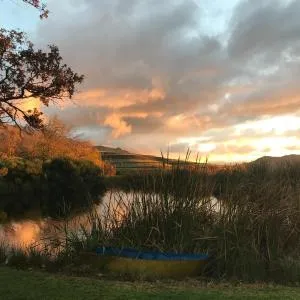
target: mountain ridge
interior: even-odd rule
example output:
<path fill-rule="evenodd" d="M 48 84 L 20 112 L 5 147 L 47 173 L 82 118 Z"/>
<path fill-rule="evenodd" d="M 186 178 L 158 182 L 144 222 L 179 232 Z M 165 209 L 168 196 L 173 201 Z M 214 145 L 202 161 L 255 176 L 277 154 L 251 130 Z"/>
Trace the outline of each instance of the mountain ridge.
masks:
<path fill-rule="evenodd" d="M 158 159 L 162 159 L 162 157 L 160 156 L 135 153 L 134 153 L 118 147 L 116 148 L 108 146 L 104 146 L 100 145 L 95 147 L 101 152 L 111 153 L 128 155 L 149 158 Z M 300 163 L 300 155 L 296 154 L 288 154 L 290 155 L 276 156 L 263 156 L 247 163 L 256 163 L 268 161 L 272 162 L 291 161 L 299 161 Z M 171 159 L 169 160 L 176 161 L 177 161 L 177 159 Z"/>

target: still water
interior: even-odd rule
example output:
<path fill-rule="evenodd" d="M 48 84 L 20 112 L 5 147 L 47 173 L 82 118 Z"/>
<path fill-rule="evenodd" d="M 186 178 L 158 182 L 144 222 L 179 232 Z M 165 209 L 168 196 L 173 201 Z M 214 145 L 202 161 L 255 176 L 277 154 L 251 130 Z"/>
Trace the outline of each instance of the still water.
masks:
<path fill-rule="evenodd" d="M 54 220 L 50 218 L 39 218 L 25 218 L 22 220 L 12 220 L 6 224 L 0 225 L 0 241 L 3 241 L 7 244 L 21 246 L 25 247 L 39 243 L 43 238 L 51 233 L 55 229 L 66 225 L 66 221 L 60 221 Z M 75 227 L 81 224 L 85 226 L 88 226 L 91 211 L 95 212 L 100 215 L 104 211 L 105 207 L 112 205 L 112 203 L 116 197 L 111 193 L 106 193 L 104 196 L 100 205 L 95 205 L 92 210 L 73 217 L 67 222 L 68 226 Z"/>
<path fill-rule="evenodd" d="M 91 214 L 99 216 L 103 220 L 107 218 L 111 218 L 115 221 L 121 221 L 127 210 L 129 204 L 132 203 L 133 199 L 139 199 L 138 194 L 133 194 L 117 191 L 119 192 L 109 192 L 104 195 L 101 204 L 95 206 L 89 211 L 84 212 L 78 215 L 74 216 L 68 221 L 59 221 L 48 218 L 38 218 L 32 219 L 29 218 L 21 220 L 12 220 L 8 223 L 0 225 L 0 242 L 3 241 L 7 244 L 18 246 L 26 247 L 43 243 L 44 238 L 58 234 L 57 228 L 60 228 L 60 233 L 63 226 L 68 226 L 68 229 L 72 231 L 76 230 L 82 226 L 88 229 L 91 225 Z M 209 205 L 217 212 L 219 208 L 218 200 L 211 196 Z"/>

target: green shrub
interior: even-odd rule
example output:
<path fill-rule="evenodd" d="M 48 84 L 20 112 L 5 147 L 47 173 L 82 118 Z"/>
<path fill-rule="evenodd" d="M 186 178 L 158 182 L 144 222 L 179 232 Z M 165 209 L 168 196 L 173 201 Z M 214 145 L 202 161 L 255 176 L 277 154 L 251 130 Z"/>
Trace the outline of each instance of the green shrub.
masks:
<path fill-rule="evenodd" d="M 41 170 L 42 165 L 41 161 L 31 161 L 20 158 L 10 158 L 12 159 L 1 160 L 0 165 L 8 169 L 6 175 L 0 177 L 0 195 L 1 199 L 0 206 L 0 210 L 4 211 L 9 216 L 21 215 L 28 210 L 38 208 L 40 205 L 40 200 L 38 196 L 40 192 L 41 180 Z"/>
<path fill-rule="evenodd" d="M 77 161 L 64 158 L 55 159 L 43 165 L 44 180 L 44 184 L 47 196 L 44 204 L 46 208 L 47 212 L 50 216 L 66 216 L 72 210 L 88 208 L 93 203 L 99 201 L 100 197 L 105 191 L 105 187 L 103 181 L 102 170 L 91 162 L 85 161 Z"/>
<path fill-rule="evenodd" d="M 59 158 L 43 163 L 38 160 L 27 160 L 20 158 L 12 158 L 0 161 L 0 166 L 1 170 L 5 167 L 8 171 L 2 176 L 0 176 L 0 212 L 3 211 L 0 215 L 0 223 L 5 220 L 5 213 L 9 217 L 21 216 L 26 212 L 32 210 L 41 209 L 44 215 L 55 217 L 68 215 L 71 211 L 86 208 L 95 203 L 99 203 L 101 197 L 105 191 L 102 169 L 89 161 L 79 160 L 74 160 L 66 158 Z"/>

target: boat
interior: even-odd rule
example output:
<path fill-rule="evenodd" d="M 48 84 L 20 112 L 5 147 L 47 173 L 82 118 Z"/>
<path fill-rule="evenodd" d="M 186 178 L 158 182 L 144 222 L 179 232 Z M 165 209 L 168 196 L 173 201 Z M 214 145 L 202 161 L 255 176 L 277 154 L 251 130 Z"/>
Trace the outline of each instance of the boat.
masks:
<path fill-rule="evenodd" d="M 182 278 L 200 275 L 206 262 L 208 261 L 209 257 L 207 254 L 189 254 L 167 253 L 151 251 L 141 251 L 134 249 L 128 248 L 98 247 L 94 253 L 83 253 L 85 262 L 89 261 L 91 265 L 109 273 L 146 278 Z"/>

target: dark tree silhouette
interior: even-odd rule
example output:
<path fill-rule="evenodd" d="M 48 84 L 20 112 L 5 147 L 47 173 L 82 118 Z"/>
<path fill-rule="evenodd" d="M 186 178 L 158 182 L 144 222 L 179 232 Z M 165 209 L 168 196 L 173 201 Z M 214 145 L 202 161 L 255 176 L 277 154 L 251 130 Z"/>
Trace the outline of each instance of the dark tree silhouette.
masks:
<path fill-rule="evenodd" d="M 53 45 L 49 46 L 48 51 L 39 50 L 35 50 L 33 44 L 27 40 L 25 34 L 21 32 L 13 30 L 9 31 L 4 29 L 0 29 L 0 124 L 11 123 L 19 124 L 21 118 L 30 126 L 38 129 L 42 127 L 41 113 L 36 108 L 32 111 L 24 111 L 20 105 L 22 101 L 31 98 L 39 99 L 43 104 L 47 106 L 51 103 L 55 103 L 65 98 L 72 98 L 75 91 L 75 86 L 83 81 L 83 76 L 76 73 L 69 67 L 62 62 L 62 58 L 57 47 Z"/>

